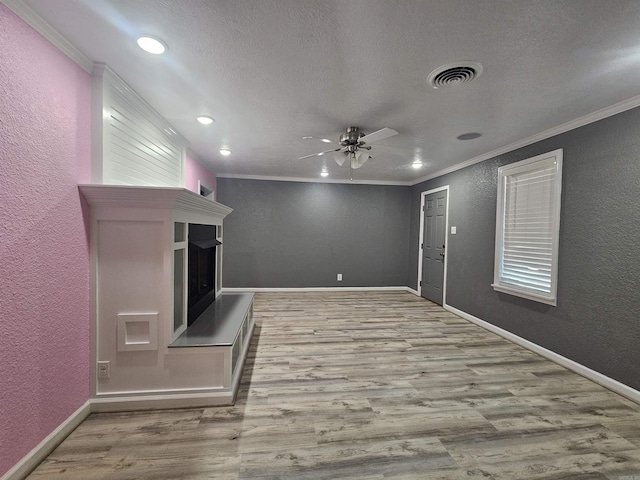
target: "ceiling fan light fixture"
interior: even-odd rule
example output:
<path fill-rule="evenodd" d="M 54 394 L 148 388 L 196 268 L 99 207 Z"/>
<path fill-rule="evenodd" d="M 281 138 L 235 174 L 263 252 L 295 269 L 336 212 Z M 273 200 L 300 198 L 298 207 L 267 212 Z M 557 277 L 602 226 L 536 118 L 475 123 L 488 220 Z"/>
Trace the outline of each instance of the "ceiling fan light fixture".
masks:
<path fill-rule="evenodd" d="M 420 161 L 415 161 L 412 163 L 412 167 L 415 169 L 420 169 L 423 165 L 424 164 Z"/>
<path fill-rule="evenodd" d="M 164 53 L 168 49 L 165 43 L 158 39 L 150 36 L 145 35 L 138 37 L 137 42 L 138 46 L 145 51 L 152 54 L 157 55 Z"/>
<path fill-rule="evenodd" d="M 227 148 L 223 148 L 219 150 L 219 153 L 225 157 L 231 155 L 231 150 Z"/>
<path fill-rule="evenodd" d="M 351 161 L 352 167 L 353 169 L 357 169 L 363 166 L 371 157 L 371 155 L 366 152 L 361 151 L 357 151 L 353 156 Z"/>
<path fill-rule="evenodd" d="M 333 159 L 341 168 L 348 159 L 350 169 L 357 169 L 363 166 L 372 157 L 369 152 L 373 146 L 364 144 L 377 142 L 384 139 L 398 134 L 397 131 L 386 127 L 366 135 L 360 131 L 359 127 L 348 127 L 345 133 L 341 135 L 338 148 L 334 148 L 321 152 L 300 157 L 299 160 L 320 156 L 333 152 Z M 332 143 L 331 139 L 315 137 L 325 143 Z M 306 136 L 302 139 L 314 138 Z"/>
<path fill-rule="evenodd" d="M 320 174 L 323 177 L 327 177 L 329 175 L 328 171 L 324 168 L 323 168 Z"/>

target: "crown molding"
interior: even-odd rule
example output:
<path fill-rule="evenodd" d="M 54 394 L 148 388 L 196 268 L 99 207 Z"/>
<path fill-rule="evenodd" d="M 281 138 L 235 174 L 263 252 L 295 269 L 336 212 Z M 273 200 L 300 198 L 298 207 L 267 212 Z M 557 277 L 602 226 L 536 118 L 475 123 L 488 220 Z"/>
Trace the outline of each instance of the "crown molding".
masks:
<path fill-rule="evenodd" d="M 252 175 L 218 174 L 217 178 L 231 178 L 261 180 L 301 182 L 328 183 L 412 186 L 432 179 L 437 178 L 467 167 L 552 137 L 604 119 L 609 117 L 640 106 L 640 95 L 631 98 L 601 109 L 513 143 L 459 163 L 447 168 L 439 170 L 411 181 L 394 181 L 344 180 L 309 178 L 256 176 Z"/>
<path fill-rule="evenodd" d="M 407 181 L 394 181 L 372 180 L 357 180 L 339 179 L 307 178 L 291 177 L 269 176 L 234 174 L 223 174 L 215 174 L 218 179 L 222 178 L 241 179 L 253 180 L 276 181 L 291 182 L 314 183 L 348 184 L 378 185 L 397 186 L 409 186 L 414 184 Z"/>
<path fill-rule="evenodd" d="M 578 118 L 529 137 L 492 151 L 422 177 L 410 183 L 410 185 L 415 185 L 447 174 L 518 149 L 575 129 L 640 106 L 640 95 L 628 99 Z"/>
<path fill-rule="evenodd" d="M 279 177 L 227 174 L 218 174 L 217 178 L 231 178 L 261 180 L 301 182 L 328 183 L 385 185 L 408 186 L 413 186 L 432 179 L 437 178 L 467 167 L 558 135 L 640 106 L 640 95 L 614 104 L 547 130 L 497 149 L 418 178 L 411 181 L 383 181 L 331 179 Z"/>
<path fill-rule="evenodd" d="M 232 174 L 218 174 L 217 178 L 229 178 L 276 181 L 351 184 L 411 186 L 439 177 L 549 138 L 640 106 L 640 95 L 639 95 L 570 121 L 508 145 L 426 175 L 410 181 L 357 180 L 305 178 Z M 3 4 L 87 72 L 95 75 L 100 73 L 94 68 L 94 63 L 41 17 L 29 6 L 21 0 L 0 0 Z"/>
<path fill-rule="evenodd" d="M 70 42 L 41 17 L 30 7 L 21 0 L 0 0 L 3 4 L 56 47 L 65 54 L 86 72 L 91 73 L 93 66 L 93 61 L 82 53 Z"/>

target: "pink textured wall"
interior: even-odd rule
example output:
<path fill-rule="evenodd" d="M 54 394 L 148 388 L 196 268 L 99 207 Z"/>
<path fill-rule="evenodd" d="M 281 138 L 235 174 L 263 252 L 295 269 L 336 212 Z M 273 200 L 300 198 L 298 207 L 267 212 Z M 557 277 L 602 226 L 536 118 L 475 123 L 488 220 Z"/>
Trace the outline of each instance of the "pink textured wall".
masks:
<path fill-rule="evenodd" d="M 215 175 L 208 170 L 191 156 L 192 155 L 187 151 L 185 164 L 186 174 L 186 182 L 185 187 L 190 190 L 199 193 L 198 186 L 199 179 L 203 184 L 212 189 L 217 190 Z"/>
<path fill-rule="evenodd" d="M 90 181 L 90 76 L 0 3 L 0 477 L 89 399 L 89 268 L 87 230 L 88 209 L 79 196 L 77 184 Z"/>

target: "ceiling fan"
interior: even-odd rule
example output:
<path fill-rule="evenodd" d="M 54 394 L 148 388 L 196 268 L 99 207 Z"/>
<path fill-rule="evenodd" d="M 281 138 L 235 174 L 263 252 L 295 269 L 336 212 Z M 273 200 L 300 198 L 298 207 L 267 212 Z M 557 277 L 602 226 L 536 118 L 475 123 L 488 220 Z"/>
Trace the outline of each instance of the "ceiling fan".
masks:
<path fill-rule="evenodd" d="M 347 159 L 349 160 L 350 170 L 357 169 L 361 167 L 371 156 L 368 152 L 372 147 L 368 144 L 382 140 L 398 134 L 398 132 L 390 128 L 383 128 L 375 132 L 366 135 L 360 131 L 359 127 L 348 127 L 345 133 L 342 134 L 339 141 L 340 147 L 301 157 L 298 159 L 304 159 L 316 156 L 322 156 L 328 153 L 334 152 L 334 159 L 339 166 L 342 166 Z"/>

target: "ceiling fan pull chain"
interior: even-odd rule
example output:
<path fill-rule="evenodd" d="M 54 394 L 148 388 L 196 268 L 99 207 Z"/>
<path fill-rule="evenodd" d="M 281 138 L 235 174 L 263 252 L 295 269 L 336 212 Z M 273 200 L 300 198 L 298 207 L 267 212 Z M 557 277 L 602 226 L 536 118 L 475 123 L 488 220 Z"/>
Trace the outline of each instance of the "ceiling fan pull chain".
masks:
<path fill-rule="evenodd" d="M 353 159 L 354 157 L 355 159 L 355 153 L 353 153 L 353 157 L 353 158 L 350 159 L 349 163 L 350 173 L 350 181 L 353 181 Z"/>

